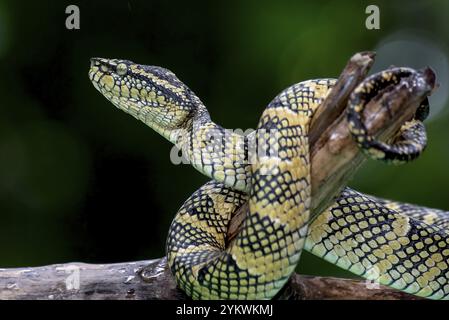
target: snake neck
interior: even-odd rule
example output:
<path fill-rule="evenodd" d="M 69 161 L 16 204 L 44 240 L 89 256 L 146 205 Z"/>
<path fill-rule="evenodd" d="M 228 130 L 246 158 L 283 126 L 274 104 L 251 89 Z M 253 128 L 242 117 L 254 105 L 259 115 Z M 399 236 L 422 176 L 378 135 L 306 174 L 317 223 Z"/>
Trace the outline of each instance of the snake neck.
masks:
<path fill-rule="evenodd" d="M 167 126 L 167 124 L 162 122 L 156 121 L 152 118 L 146 118 L 144 114 L 140 114 L 134 115 L 127 110 L 123 110 L 141 120 L 148 126 L 172 143 L 179 147 L 184 144 L 189 133 L 193 129 L 194 125 L 198 125 L 201 121 L 204 122 L 210 121 L 210 117 L 207 110 L 203 104 L 199 102 L 197 107 L 194 110 L 191 115 L 186 117 L 185 120 L 173 126 Z"/>
<path fill-rule="evenodd" d="M 179 128 L 170 131 L 164 130 L 163 134 L 182 151 L 183 156 L 188 160 L 193 167 L 210 178 L 222 183 L 231 188 L 241 191 L 248 192 L 250 187 L 250 170 L 248 158 L 248 146 L 254 135 L 246 136 L 229 129 L 226 129 L 212 121 L 206 108 L 202 104 L 196 110 L 191 117 L 184 122 Z"/>

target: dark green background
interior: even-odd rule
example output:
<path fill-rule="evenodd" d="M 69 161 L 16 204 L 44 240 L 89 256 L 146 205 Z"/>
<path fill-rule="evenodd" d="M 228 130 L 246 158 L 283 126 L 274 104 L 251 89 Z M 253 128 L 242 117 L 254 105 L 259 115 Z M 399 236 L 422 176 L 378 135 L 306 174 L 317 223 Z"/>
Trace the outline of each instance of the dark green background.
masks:
<path fill-rule="evenodd" d="M 234 2 L 154 1 L 10 1 L 0 0 L 0 267 L 31 266 L 72 261 L 97 262 L 114 262 L 161 257 L 164 253 L 165 237 L 171 220 L 182 202 L 207 179 L 188 165 L 173 166 L 169 160 L 170 144 L 140 122 L 117 110 L 94 89 L 87 77 L 89 58 L 94 56 L 124 58 L 144 64 L 160 65 L 172 70 L 203 100 L 216 122 L 228 128 L 254 128 L 263 109 L 274 96 L 290 84 L 311 78 L 336 77 L 352 54 L 364 50 L 379 51 L 375 71 L 393 64 L 416 67 L 433 66 L 441 84 L 438 94 L 431 98 L 432 116 L 427 123 L 430 143 L 426 153 L 414 163 L 401 167 L 391 167 L 371 162 L 353 178 L 351 186 L 368 193 L 424 205 L 449 209 L 449 107 L 447 102 L 448 78 L 449 1 L 247 1 Z M 343 274 L 336 268 L 305 253 L 299 267 L 300 272 L 311 274 Z M 65 6 L 76 3 L 81 9 L 81 30 L 65 29 Z M 381 16 L 381 30 L 365 29 L 365 9 L 368 4 L 378 4 Z"/>

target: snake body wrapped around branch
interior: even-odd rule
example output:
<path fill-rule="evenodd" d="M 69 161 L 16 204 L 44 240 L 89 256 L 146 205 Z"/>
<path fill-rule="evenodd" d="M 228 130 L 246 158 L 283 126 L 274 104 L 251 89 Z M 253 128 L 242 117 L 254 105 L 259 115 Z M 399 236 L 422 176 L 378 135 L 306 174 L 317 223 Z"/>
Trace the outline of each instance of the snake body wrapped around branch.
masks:
<path fill-rule="evenodd" d="M 118 108 L 134 116 L 177 145 L 195 168 L 212 179 L 193 194 L 181 207 L 171 225 L 167 242 L 168 262 L 179 286 L 191 297 L 197 299 L 272 299 L 285 284 L 294 270 L 304 249 L 362 277 L 379 279 L 380 283 L 417 295 L 436 299 L 449 297 L 449 239 L 447 226 L 449 215 L 442 211 L 389 201 L 362 194 L 346 187 L 331 206 L 311 221 L 311 189 L 308 127 L 315 111 L 332 89 L 336 80 L 330 79 L 309 80 L 294 85 L 284 90 L 267 106 L 254 133 L 248 136 L 233 133 L 212 122 L 207 110 L 198 97 L 170 71 L 160 67 L 140 65 L 126 60 L 92 58 L 89 76 L 95 87 Z M 375 93 L 413 73 L 412 69 L 396 68 L 369 77 L 353 91 L 348 108 L 348 124 L 356 142 L 366 154 L 375 159 L 396 163 L 407 162 L 417 157 L 425 147 L 426 137 L 422 122 L 429 107 L 424 100 L 412 121 L 405 123 L 395 143 L 391 145 L 379 142 L 367 134 L 360 117 L 364 106 Z M 235 211 L 248 201 L 249 205 L 240 233 L 230 242 L 226 237 L 229 223 Z"/>

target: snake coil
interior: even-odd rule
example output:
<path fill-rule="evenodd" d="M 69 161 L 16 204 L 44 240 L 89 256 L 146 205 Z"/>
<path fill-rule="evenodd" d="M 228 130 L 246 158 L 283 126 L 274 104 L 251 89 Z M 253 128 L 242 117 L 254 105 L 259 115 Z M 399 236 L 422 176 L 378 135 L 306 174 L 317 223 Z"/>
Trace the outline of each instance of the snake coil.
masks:
<path fill-rule="evenodd" d="M 334 79 L 309 80 L 294 85 L 284 90 L 268 105 L 260 119 L 257 132 L 247 137 L 225 130 L 211 120 L 206 108 L 193 92 L 170 71 L 160 67 L 140 65 L 127 60 L 92 58 L 89 76 L 95 88 L 117 107 L 145 123 L 170 141 L 177 144 L 195 168 L 212 179 L 189 197 L 179 210 L 170 227 L 167 242 L 168 262 L 179 286 L 193 299 L 269 299 L 276 295 L 294 271 L 303 249 L 353 273 L 412 294 L 437 299 L 449 299 L 449 261 L 448 212 L 375 198 L 345 187 L 333 205 L 320 214 L 313 221 L 309 221 L 311 199 L 308 131 L 310 120 L 314 112 L 336 83 Z M 367 100 L 388 85 L 397 83 L 413 71 L 409 69 L 399 68 L 371 76 L 359 86 L 351 97 L 348 112 L 349 128 L 359 146 L 371 157 L 392 162 L 410 161 L 422 151 L 426 142 L 424 129 L 420 121 L 426 112 L 425 102 L 413 121 L 403 128 L 401 140 L 391 145 L 378 142 L 367 134 L 361 115 Z M 249 208 L 241 231 L 230 244 L 225 237 L 232 214 L 248 200 Z M 254 161 L 248 154 L 248 142 L 263 141 L 262 154 Z M 221 142 L 219 148 L 213 145 L 212 140 Z"/>

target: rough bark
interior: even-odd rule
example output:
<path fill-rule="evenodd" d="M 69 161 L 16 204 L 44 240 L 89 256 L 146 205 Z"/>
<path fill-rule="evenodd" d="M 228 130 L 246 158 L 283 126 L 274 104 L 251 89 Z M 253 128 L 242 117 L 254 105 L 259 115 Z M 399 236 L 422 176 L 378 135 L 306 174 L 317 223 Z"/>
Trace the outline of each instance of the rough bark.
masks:
<path fill-rule="evenodd" d="M 73 263 L 40 267 L 11 269 L 0 269 L 0 299 L 183 299 L 187 298 L 176 286 L 164 259 L 100 265 Z M 315 115 L 310 129 L 312 180 L 312 214 L 316 215 L 328 207 L 346 184 L 348 180 L 365 159 L 353 141 L 347 127 L 345 109 L 349 96 L 354 89 L 365 77 L 374 61 L 374 54 L 370 52 L 362 52 L 352 56 L 339 78 L 335 87 Z M 426 69 L 402 81 L 399 85 L 390 87 L 382 92 L 368 104 L 364 112 L 365 122 L 368 132 L 384 140 L 391 139 L 406 120 L 410 119 L 425 96 L 429 95 L 435 84 L 435 77 L 431 69 Z M 363 281 L 303 276 L 295 274 L 277 298 L 302 299 L 417 299 L 417 298 L 386 287 L 367 284 Z M 233 216 L 228 233 L 228 240 L 232 240 L 238 232 L 246 213 L 246 204 Z M 76 278 L 80 280 L 78 289 Z"/>
<path fill-rule="evenodd" d="M 37 299 L 52 300 L 66 299 L 71 300 L 101 300 L 105 299 L 122 300 L 147 300 L 158 299 L 184 300 L 189 299 L 181 290 L 177 289 L 175 282 L 167 266 L 166 258 L 152 260 L 111 264 L 93 264 L 77 263 L 59 264 L 32 268 L 0 269 L 0 299 L 20 299 L 33 300 Z M 295 274 L 286 287 L 279 295 L 278 299 L 306 300 L 315 299 L 383 299 L 399 300 L 406 299 L 417 299 L 416 297 L 388 288 L 367 283 L 363 281 L 332 278 L 303 276 Z M 79 274 L 79 287 L 76 278 Z"/>

